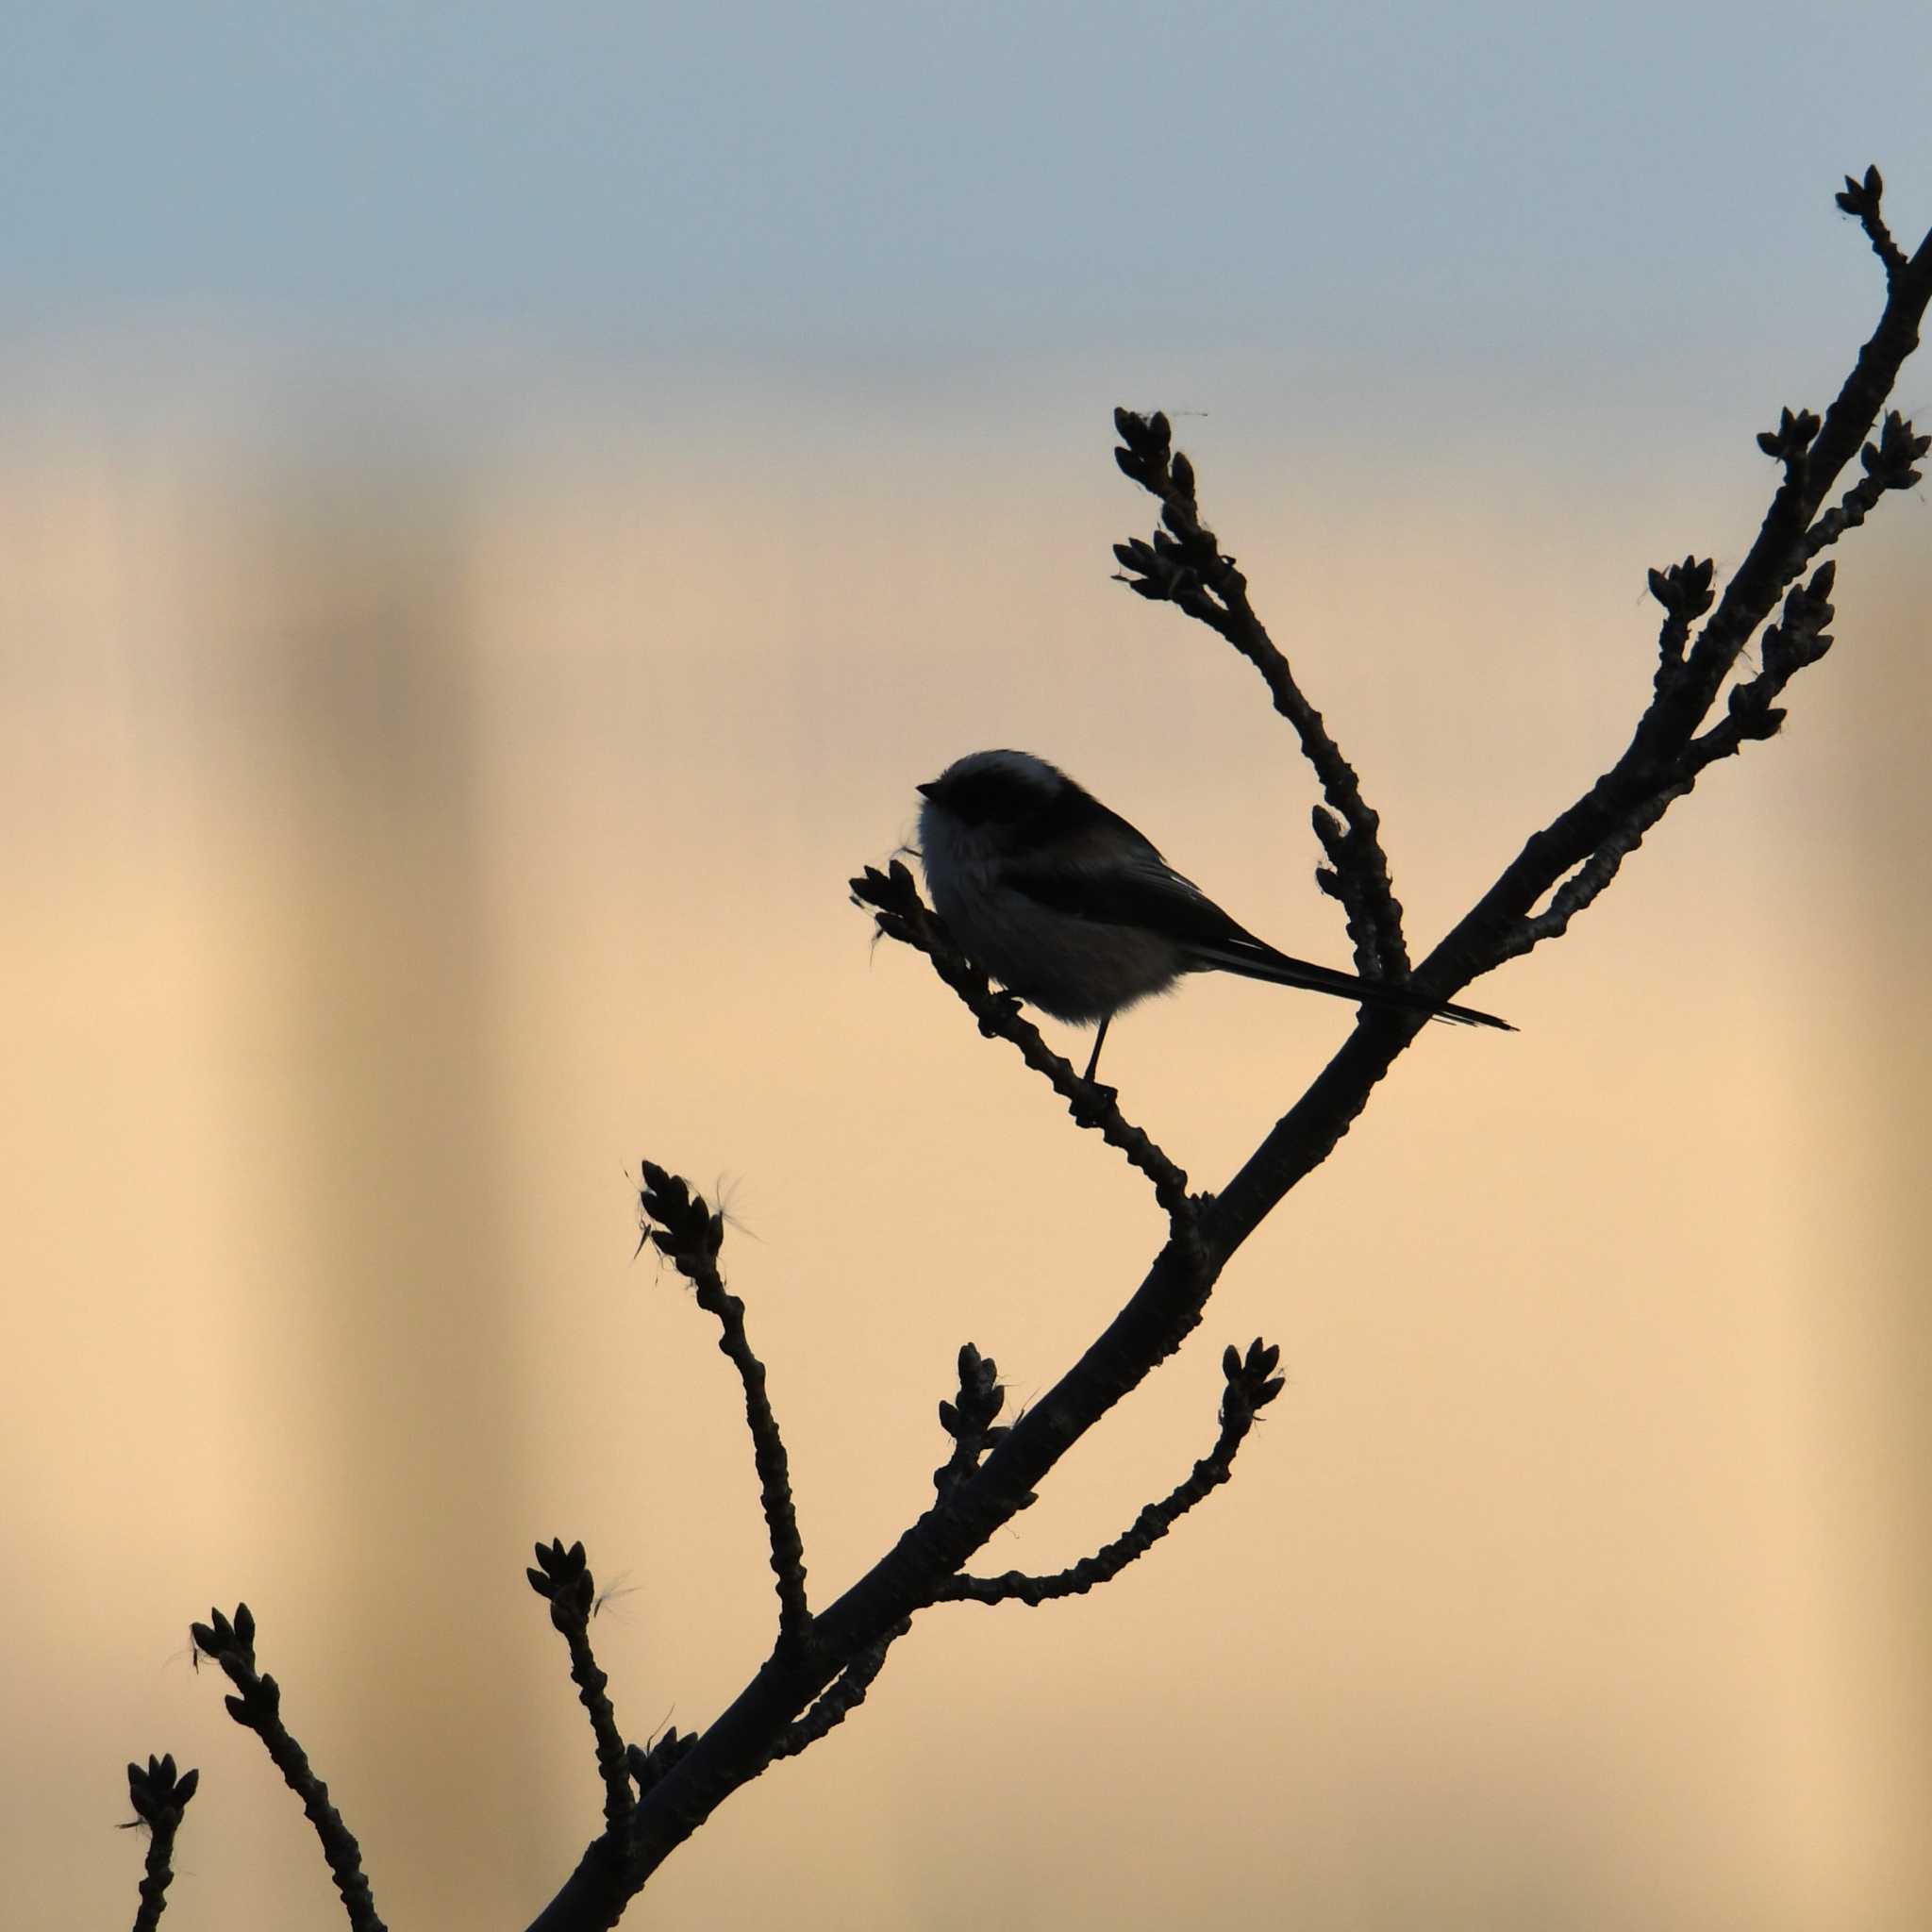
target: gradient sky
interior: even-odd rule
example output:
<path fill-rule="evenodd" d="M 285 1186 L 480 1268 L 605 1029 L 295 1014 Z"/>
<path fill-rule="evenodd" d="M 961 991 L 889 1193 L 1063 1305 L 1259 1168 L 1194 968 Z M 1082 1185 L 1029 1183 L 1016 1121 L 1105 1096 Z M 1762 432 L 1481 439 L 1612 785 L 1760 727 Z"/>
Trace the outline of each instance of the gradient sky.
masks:
<path fill-rule="evenodd" d="M 870 947 L 842 881 L 910 830 L 917 780 L 985 742 L 1056 756 L 1278 944 L 1340 962 L 1346 940 L 1309 879 L 1308 777 L 1232 654 L 1108 581 L 1109 543 L 1148 521 L 1107 453 L 1113 403 L 1170 406 L 1218 526 L 1378 805 L 1419 945 L 1620 748 L 1655 659 L 1647 565 L 1743 553 L 1774 476 L 1752 434 L 1836 387 L 1878 308 L 1878 268 L 1832 192 L 1875 159 L 1902 235 L 1932 224 L 1932 10 L 1900 7 L 538 8 L 16 6 L 0 16 L 0 805 L 7 824 L 0 1204 L 21 1372 L 0 1416 L 12 1749 L 0 1752 L 0 1870 L 37 1924 L 125 1917 L 137 1872 L 121 1766 L 154 1749 L 203 1766 L 175 1907 L 208 1927 L 332 1925 L 335 1905 L 294 1806 L 182 1654 L 187 1618 L 247 1597 L 301 1735 L 362 1835 L 392 1924 L 521 1924 L 595 1828 L 596 1782 L 555 1638 L 521 1580 L 529 1540 L 581 1535 L 616 1599 L 597 1629 L 628 1731 L 702 1725 L 763 1654 L 771 1596 L 734 1391 L 677 1284 L 637 1261 L 624 1170 L 646 1151 L 733 1202 L 729 1263 L 786 1424 L 819 1602 L 868 1563 L 929 1494 L 946 1373 L 970 1337 L 1029 1398 L 1124 1297 L 1157 1236 L 1147 1201 L 900 948 Z M 851 1724 L 732 1802 L 634 1909 L 635 1922 L 951 1928 L 1284 1921 L 1318 1932 L 1619 1926 L 1892 1932 L 1932 1912 L 1924 1047 L 1931 554 L 1922 487 L 1844 547 L 1836 651 L 1805 679 L 1785 737 L 1710 774 L 1574 933 L 1473 991 L 1520 1036 L 1426 1035 L 1341 1148 L 1230 1270 L 1202 1337 L 1071 1461 L 986 1562 L 1052 1569 L 1104 1541 L 1205 1448 L 1222 1341 L 1279 1338 L 1291 1385 L 1227 1490 L 1113 1589 L 1074 1606 L 923 1623 Z M 1109 1070 L 1199 1185 L 1220 1181 L 1346 1031 L 1346 1008 L 1216 981 L 1124 1021 Z"/>
<path fill-rule="evenodd" d="M 549 341 L 741 339 L 788 354 L 804 333 L 921 353 L 1059 348 L 1179 327 L 1279 341 L 1285 329 L 1346 323 L 1416 353 L 1419 315 L 1438 351 L 1519 309 L 1613 326 L 1633 287 L 1674 304 L 1833 300 L 1794 271 L 1790 217 L 1839 174 L 1877 158 L 1901 184 L 1924 175 L 1932 144 L 1924 109 L 1932 25 L 1920 6 L 1544 7 L 1029 5 L 765 7 L 258 7 L 186 4 L 158 10 L 68 6 L 9 8 L 0 38 L 0 317 L 30 330 L 176 308 L 308 332 L 511 327 Z M 1807 260 L 1833 245 L 1826 223 L 1796 231 Z"/>

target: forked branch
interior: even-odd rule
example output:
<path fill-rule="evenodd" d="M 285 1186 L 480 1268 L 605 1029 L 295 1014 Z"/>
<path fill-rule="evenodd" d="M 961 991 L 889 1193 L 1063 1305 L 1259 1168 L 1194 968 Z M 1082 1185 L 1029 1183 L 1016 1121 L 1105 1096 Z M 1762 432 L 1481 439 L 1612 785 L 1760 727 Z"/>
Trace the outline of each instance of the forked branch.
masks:
<path fill-rule="evenodd" d="M 1123 581 L 1143 598 L 1172 603 L 1230 642 L 1260 674 L 1276 710 L 1294 728 L 1304 755 L 1314 770 L 1328 808 L 1313 812 L 1313 828 L 1330 864 L 1316 874 L 1319 885 L 1342 904 L 1359 972 L 1368 977 L 1406 978 L 1409 967 L 1401 917 L 1380 838 L 1379 816 L 1366 801 L 1356 773 L 1251 605 L 1245 576 L 1200 517 L 1194 466 L 1184 454 L 1172 450 L 1172 426 L 1163 411 L 1145 416 L 1117 408 L 1113 422 L 1122 441 L 1114 455 L 1122 472 L 1155 496 L 1161 504 L 1161 525 L 1147 541 L 1133 538 L 1113 546 Z"/>
<path fill-rule="evenodd" d="M 934 1501 L 856 1583 L 816 1614 L 809 1608 L 787 1457 L 740 1302 L 721 1276 L 724 1219 L 677 1174 L 643 1163 L 642 1234 L 691 1285 L 742 1385 L 779 1602 L 777 1640 L 763 1665 L 706 1731 L 623 1747 L 585 1628 L 593 1592 L 581 1546 L 540 1545 L 532 1578 L 572 1646 L 573 1675 L 591 1716 L 605 1789 L 605 1826 L 535 1925 L 535 1932 L 610 1927 L 660 1863 L 741 1786 L 829 1734 L 862 1700 L 917 1613 L 941 1601 L 1040 1603 L 1084 1591 L 1120 1574 L 1227 1476 L 1257 1413 L 1279 1393 L 1278 1351 L 1261 1341 L 1226 1355 L 1218 1441 L 1183 1482 L 1095 1554 L 1056 1574 L 967 1575 L 966 1563 L 1025 1507 L 1068 1450 L 1190 1337 L 1226 1262 L 1282 1197 L 1335 1147 L 1424 1021 L 1365 1008 L 1348 1037 L 1219 1196 L 1188 1194 L 1186 1177 L 1105 1092 L 1087 1086 L 957 948 L 898 862 L 852 881 L 881 932 L 924 953 L 989 1035 L 1007 1039 L 1151 1184 L 1168 1218 L 1167 1238 L 1126 1304 L 1052 1390 L 1008 1425 L 994 1363 L 970 1345 L 958 1354 L 958 1391 L 940 1410 L 953 1447 L 934 1477 Z M 1875 168 L 1839 195 L 1884 267 L 1888 291 L 1878 325 L 1825 413 L 1786 408 L 1759 443 L 1780 468 L 1773 501 L 1748 554 L 1719 597 L 1711 564 L 1691 555 L 1649 577 L 1663 614 L 1649 699 L 1622 757 L 1524 848 L 1414 973 L 1419 989 L 1445 1000 L 1474 977 L 1557 936 L 1613 883 L 1622 864 L 1712 763 L 1776 732 L 1788 686 L 1829 649 L 1833 563 L 1820 555 L 1864 523 L 1884 496 L 1915 485 L 1928 441 L 1895 412 L 1873 434 L 1932 296 L 1932 234 L 1908 258 L 1885 225 Z M 1256 666 L 1318 777 L 1324 886 L 1343 903 L 1361 972 L 1401 978 L 1408 959 L 1379 822 L 1357 777 L 1250 603 L 1246 579 L 1201 518 L 1193 465 L 1173 446 L 1167 418 L 1119 412 L 1120 467 L 1160 501 L 1160 529 L 1115 550 L 1131 587 L 1207 625 Z M 281 1720 L 275 1680 L 257 1673 L 246 1607 L 194 1627 L 194 1641 L 237 1687 L 228 1709 L 260 1738 L 310 1814 L 357 1932 L 380 1932 L 355 1843 Z M 194 1780 L 151 1759 L 149 1809 L 177 1818 Z M 1762 629 L 1759 668 L 1733 685 L 1741 652 Z M 1862 451 L 1863 476 L 1832 501 L 1841 471 Z"/>
<path fill-rule="evenodd" d="M 1184 1514 L 1231 1478 L 1233 1460 L 1260 1409 L 1281 1393 L 1285 1381 L 1275 1374 L 1281 1351 L 1257 1338 L 1245 1354 L 1231 1345 L 1225 1350 L 1223 1365 L 1225 1386 L 1221 1407 L 1219 1438 L 1208 1456 L 1196 1463 L 1189 1477 L 1165 1497 L 1143 1507 L 1127 1530 L 1097 1552 L 1055 1575 L 1032 1575 L 1011 1571 L 994 1578 L 958 1574 L 940 1588 L 936 1600 L 989 1604 L 1016 1601 L 1031 1606 L 1085 1593 L 1112 1578 L 1163 1538 Z"/>

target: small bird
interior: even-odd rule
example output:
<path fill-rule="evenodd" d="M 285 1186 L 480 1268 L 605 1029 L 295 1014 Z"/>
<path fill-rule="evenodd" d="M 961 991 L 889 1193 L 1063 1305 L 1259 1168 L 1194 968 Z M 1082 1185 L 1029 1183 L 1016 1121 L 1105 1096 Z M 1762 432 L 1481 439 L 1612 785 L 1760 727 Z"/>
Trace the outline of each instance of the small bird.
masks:
<path fill-rule="evenodd" d="M 935 907 L 962 949 L 1009 991 L 1058 1020 L 1099 1027 L 1084 1079 L 1092 1082 L 1110 1017 L 1150 994 L 1167 991 L 1185 974 L 1213 969 L 1458 1023 L 1516 1030 L 1495 1016 L 1431 998 L 1403 983 L 1364 978 L 1285 956 L 1247 931 L 1167 862 L 1150 840 L 1055 767 L 1029 753 L 1003 749 L 973 752 L 921 786 L 921 858 Z"/>

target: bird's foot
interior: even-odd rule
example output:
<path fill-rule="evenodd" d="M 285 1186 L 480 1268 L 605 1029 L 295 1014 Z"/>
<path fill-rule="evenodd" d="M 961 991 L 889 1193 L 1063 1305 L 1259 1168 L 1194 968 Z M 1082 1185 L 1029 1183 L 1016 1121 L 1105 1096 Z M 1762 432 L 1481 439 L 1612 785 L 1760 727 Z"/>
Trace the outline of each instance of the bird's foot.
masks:
<path fill-rule="evenodd" d="M 1087 1078 L 1081 1082 L 1081 1091 L 1070 1101 L 1070 1110 L 1078 1124 L 1089 1126 L 1097 1124 L 1104 1114 L 1114 1107 L 1118 1097 L 1118 1088 Z"/>

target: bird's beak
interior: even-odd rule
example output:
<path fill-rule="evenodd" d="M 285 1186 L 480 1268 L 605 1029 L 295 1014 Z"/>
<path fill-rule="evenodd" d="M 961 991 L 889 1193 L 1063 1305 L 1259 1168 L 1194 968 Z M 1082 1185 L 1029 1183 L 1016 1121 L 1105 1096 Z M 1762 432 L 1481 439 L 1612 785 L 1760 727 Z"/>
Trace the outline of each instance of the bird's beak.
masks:
<path fill-rule="evenodd" d="M 919 783 L 915 789 L 924 796 L 930 799 L 936 796 L 938 786 L 938 780 Z"/>

